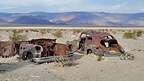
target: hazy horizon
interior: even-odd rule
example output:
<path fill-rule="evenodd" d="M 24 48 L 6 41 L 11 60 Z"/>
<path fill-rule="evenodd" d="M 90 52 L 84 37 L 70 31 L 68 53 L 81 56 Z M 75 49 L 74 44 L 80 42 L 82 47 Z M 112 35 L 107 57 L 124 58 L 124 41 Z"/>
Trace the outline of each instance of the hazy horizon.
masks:
<path fill-rule="evenodd" d="M 112 13 L 117 14 L 133 14 L 140 13 L 144 13 L 144 12 L 111 12 L 97 11 L 58 11 L 60 12 L 56 11 L 51 12 L 45 11 L 39 11 L 25 12 L 6 12 L 0 11 L 0 13 L 74 13 L 72 12 L 76 13 L 74 12 L 80 12 L 93 13 L 110 13 L 114 14 Z"/>

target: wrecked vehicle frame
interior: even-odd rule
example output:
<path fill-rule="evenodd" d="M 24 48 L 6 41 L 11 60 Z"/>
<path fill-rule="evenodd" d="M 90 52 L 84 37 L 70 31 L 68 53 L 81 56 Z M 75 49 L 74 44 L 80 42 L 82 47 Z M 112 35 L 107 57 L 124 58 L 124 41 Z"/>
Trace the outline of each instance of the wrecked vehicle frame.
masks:
<path fill-rule="evenodd" d="M 68 45 L 59 43 L 56 43 L 56 39 L 46 39 L 40 38 L 42 39 L 33 39 L 29 41 L 23 41 L 19 42 L 19 43 L 18 47 L 19 45 L 18 51 L 19 49 L 19 55 L 22 60 L 26 60 L 28 59 L 33 60 L 33 61 L 38 63 L 50 61 L 53 61 L 53 59 L 58 60 L 63 60 L 67 57 L 71 56 L 70 50 Z M 61 59 L 62 58 L 64 59 Z"/>
<path fill-rule="evenodd" d="M 82 32 L 80 35 L 78 40 L 70 41 L 68 41 L 68 45 L 69 43 L 72 47 L 72 48 L 76 50 L 76 49 L 81 53 L 87 54 L 94 53 L 95 55 L 102 56 L 120 56 L 120 59 L 129 59 L 133 60 L 134 58 L 134 56 L 130 54 L 129 54 L 126 52 L 125 51 L 115 38 L 114 36 L 109 33 L 105 32 L 101 32 L 92 31 L 88 32 Z"/>

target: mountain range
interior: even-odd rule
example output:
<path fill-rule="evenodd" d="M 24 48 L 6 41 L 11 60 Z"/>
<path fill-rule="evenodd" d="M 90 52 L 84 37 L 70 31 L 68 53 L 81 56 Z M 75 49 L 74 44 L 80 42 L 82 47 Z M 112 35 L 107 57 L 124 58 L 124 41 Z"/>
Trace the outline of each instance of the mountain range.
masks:
<path fill-rule="evenodd" d="M 1 11 L 0 16 L 0 25 L 15 24 L 15 25 L 19 24 L 30 25 L 49 25 L 66 26 L 144 26 L 144 13 L 115 13 L 97 12 L 66 12 L 56 13 L 40 12 L 22 13 L 2 13 Z"/>

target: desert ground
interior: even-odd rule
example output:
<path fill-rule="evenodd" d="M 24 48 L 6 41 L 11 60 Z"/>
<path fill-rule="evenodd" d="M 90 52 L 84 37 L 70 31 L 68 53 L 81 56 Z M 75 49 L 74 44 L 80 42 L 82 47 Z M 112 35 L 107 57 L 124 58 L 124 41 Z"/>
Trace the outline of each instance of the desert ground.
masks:
<path fill-rule="evenodd" d="M 113 29 L 115 30 L 110 29 L 106 29 L 98 30 L 95 29 L 94 31 L 101 31 L 110 32 L 118 41 L 126 51 L 132 54 L 134 54 L 135 58 L 134 60 L 122 60 L 121 61 L 119 57 L 104 57 L 103 60 L 99 61 L 97 60 L 97 56 L 93 54 L 85 55 L 77 53 L 76 54 L 82 56 L 78 59 L 73 61 L 75 64 L 71 66 L 63 66 L 65 67 L 60 66 L 60 63 L 54 63 L 56 62 L 51 63 L 35 64 L 31 62 L 25 61 L 20 61 L 16 58 L 19 56 L 16 56 L 8 58 L 0 58 L 0 81 L 144 81 L 144 32 L 143 34 L 144 29 L 138 30 L 129 29 L 127 30 Z M 18 31 L 23 35 L 24 35 L 25 39 L 28 40 L 36 38 L 56 38 L 58 43 L 66 43 L 66 41 L 75 40 L 73 39 L 78 39 L 79 36 L 81 31 L 86 31 L 84 30 L 63 30 L 46 30 L 44 29 L 40 31 L 38 30 L 33 30 L 27 31 L 29 30 L 24 30 Z M 6 41 L 10 40 L 10 36 L 12 32 L 12 30 L 1 30 L 0 33 L 0 40 L 2 41 Z M 126 38 L 123 36 L 125 32 L 131 32 L 133 31 L 142 31 L 141 35 L 137 37 Z M 55 32 L 59 33 L 57 34 L 53 32 Z M 62 32 L 60 33 L 57 32 Z"/>

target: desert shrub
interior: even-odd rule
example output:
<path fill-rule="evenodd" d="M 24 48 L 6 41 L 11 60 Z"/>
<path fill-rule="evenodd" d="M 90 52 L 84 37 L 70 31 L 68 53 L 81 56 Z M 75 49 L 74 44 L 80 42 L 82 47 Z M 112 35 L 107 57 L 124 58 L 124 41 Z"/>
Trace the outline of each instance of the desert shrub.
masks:
<path fill-rule="evenodd" d="M 121 30 L 123 29 L 117 31 L 121 32 L 125 32 L 127 30 Z"/>
<path fill-rule="evenodd" d="M 83 31 L 80 29 L 74 29 L 72 30 L 74 34 L 77 34 Z"/>
<path fill-rule="evenodd" d="M 51 32 L 51 29 L 48 29 L 46 30 L 48 34 L 49 33 Z"/>
<path fill-rule="evenodd" d="M 29 32 L 29 30 L 25 30 L 25 32 Z"/>
<path fill-rule="evenodd" d="M 110 31 L 114 34 L 118 33 L 116 31 L 116 30 Z"/>
<path fill-rule="evenodd" d="M 64 60 L 64 59 L 60 61 L 57 61 L 56 66 L 69 67 L 78 65 L 80 63 L 78 63 L 74 61 L 74 57 L 68 57 L 67 60 Z"/>
<path fill-rule="evenodd" d="M 143 35 L 143 31 L 139 30 L 132 30 L 134 31 L 131 30 L 126 32 L 125 32 L 123 36 L 124 38 L 133 39 L 137 39 L 135 38 L 139 37 Z"/>
<path fill-rule="evenodd" d="M 17 33 L 22 33 L 26 30 L 23 29 L 19 29 L 21 30 L 17 30 Z"/>
<path fill-rule="evenodd" d="M 73 61 L 69 60 L 70 61 L 65 61 L 63 64 L 63 66 L 65 66 L 69 67 L 78 65 L 80 63 L 77 63 Z"/>
<path fill-rule="evenodd" d="M 61 31 L 57 31 L 51 34 L 58 38 L 62 37 L 63 33 Z"/>
<path fill-rule="evenodd" d="M 30 31 L 35 32 L 39 32 L 39 30 L 37 29 L 30 29 Z"/>
<path fill-rule="evenodd" d="M 103 29 L 103 32 L 108 32 L 110 30 L 108 29 Z"/>
<path fill-rule="evenodd" d="M 140 30 L 136 32 L 136 36 L 138 37 L 142 36 L 143 32 L 144 31 L 140 31 Z"/>
<path fill-rule="evenodd" d="M 11 31 L 7 29 L 4 31 L 9 32 Z"/>
<path fill-rule="evenodd" d="M 22 35 L 19 31 L 15 30 L 13 30 L 9 38 L 11 39 L 9 40 L 16 41 L 23 41 L 27 40 L 27 36 L 26 35 Z"/>
<path fill-rule="evenodd" d="M 47 30 L 45 29 L 41 29 L 40 32 L 42 34 L 46 34 L 47 32 Z"/>
<path fill-rule="evenodd" d="M 101 61 L 102 60 L 102 56 L 98 56 L 97 61 Z"/>
<path fill-rule="evenodd" d="M 131 39 L 135 39 L 136 37 L 135 33 L 133 32 L 125 32 L 123 35 L 124 38 Z"/>

